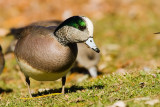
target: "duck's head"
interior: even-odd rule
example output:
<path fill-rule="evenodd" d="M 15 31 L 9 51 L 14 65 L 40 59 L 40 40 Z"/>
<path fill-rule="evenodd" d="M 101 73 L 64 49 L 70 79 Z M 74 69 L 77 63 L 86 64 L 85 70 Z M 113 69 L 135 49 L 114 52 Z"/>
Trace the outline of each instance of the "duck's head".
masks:
<path fill-rule="evenodd" d="M 69 44 L 70 43 L 77 43 L 84 42 L 91 48 L 95 51 L 99 53 L 100 51 L 97 47 L 95 43 L 94 44 L 93 35 L 93 25 L 92 21 L 88 18 L 84 16 L 74 16 L 72 17 L 71 17 L 67 19 L 59 25 L 56 29 L 54 33 L 58 40 L 60 42 L 65 45 Z"/>

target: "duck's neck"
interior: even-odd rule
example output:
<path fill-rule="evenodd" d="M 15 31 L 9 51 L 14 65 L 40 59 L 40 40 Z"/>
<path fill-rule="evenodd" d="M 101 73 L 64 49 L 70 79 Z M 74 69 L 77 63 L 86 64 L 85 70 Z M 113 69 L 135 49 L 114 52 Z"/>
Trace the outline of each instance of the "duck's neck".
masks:
<path fill-rule="evenodd" d="M 87 33 L 80 31 L 74 28 L 65 26 L 66 27 L 63 27 L 57 31 L 55 32 L 54 33 L 55 36 L 60 43 L 65 46 L 72 43 L 78 43 L 83 42 L 88 39 L 88 37 Z"/>
<path fill-rule="evenodd" d="M 70 43 L 69 40 L 67 40 L 65 32 L 61 32 L 61 30 L 57 30 L 59 31 L 54 32 L 54 34 L 59 43 L 60 43 L 65 46 Z M 66 30 L 65 28 L 64 30 Z"/>

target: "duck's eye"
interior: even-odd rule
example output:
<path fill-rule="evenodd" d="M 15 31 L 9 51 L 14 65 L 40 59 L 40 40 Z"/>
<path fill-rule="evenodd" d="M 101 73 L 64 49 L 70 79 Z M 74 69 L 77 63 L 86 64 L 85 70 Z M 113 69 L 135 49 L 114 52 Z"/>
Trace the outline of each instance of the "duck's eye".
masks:
<path fill-rule="evenodd" d="M 86 26 L 79 26 L 79 30 L 83 30 L 82 31 L 86 29 Z"/>

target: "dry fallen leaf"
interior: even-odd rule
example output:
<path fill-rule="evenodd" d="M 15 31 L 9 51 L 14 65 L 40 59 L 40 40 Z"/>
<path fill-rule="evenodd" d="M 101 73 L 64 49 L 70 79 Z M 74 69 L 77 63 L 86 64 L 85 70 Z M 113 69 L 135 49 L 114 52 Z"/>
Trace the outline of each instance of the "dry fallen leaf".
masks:
<path fill-rule="evenodd" d="M 126 104 L 122 101 L 118 101 L 113 104 L 114 105 L 108 106 L 111 107 L 126 107 Z"/>
<path fill-rule="evenodd" d="M 150 100 L 150 97 L 140 97 L 142 98 L 137 98 L 134 100 L 139 101 L 146 100 Z"/>
<path fill-rule="evenodd" d="M 0 36 L 4 36 L 8 34 L 9 32 L 9 30 L 2 28 L 0 28 Z"/>
<path fill-rule="evenodd" d="M 117 69 L 116 73 L 115 71 L 116 74 L 125 75 L 127 71 L 125 69 L 121 68 L 120 68 L 118 69 Z"/>
<path fill-rule="evenodd" d="M 152 106 L 156 104 L 156 103 L 160 103 L 159 99 L 155 99 L 147 101 L 144 103 Z"/>

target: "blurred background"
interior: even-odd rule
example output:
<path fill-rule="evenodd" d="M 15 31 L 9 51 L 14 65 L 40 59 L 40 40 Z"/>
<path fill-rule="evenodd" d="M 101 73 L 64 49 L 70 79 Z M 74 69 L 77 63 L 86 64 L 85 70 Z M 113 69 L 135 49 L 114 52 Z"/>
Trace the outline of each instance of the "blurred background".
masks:
<path fill-rule="evenodd" d="M 125 74 L 127 72 L 133 72 L 140 69 L 149 70 L 160 66 L 160 35 L 153 34 L 160 31 L 160 13 L 159 9 L 160 5 L 159 0 L 147 0 L 143 1 L 137 0 L 75 0 L 13 0 L 0 0 L 0 44 L 2 45 L 3 53 L 5 53 L 13 38 L 12 36 L 6 36 L 10 31 L 11 28 L 16 28 L 25 26 L 31 23 L 39 21 L 52 20 L 64 20 L 69 17 L 75 15 L 80 15 L 89 17 L 93 21 L 94 27 L 94 35 L 95 41 L 101 51 L 101 56 L 100 61 L 97 65 L 98 67 L 98 71 L 102 74 L 106 74 L 114 72 L 119 73 Z M 13 52 L 5 55 L 6 62 L 4 70 L 0 78 L 2 80 L 4 80 L 0 82 L 2 84 L 7 83 L 11 83 L 22 82 L 20 79 L 20 75 L 18 71 L 18 67 Z M 71 75 L 68 79 L 68 81 L 77 79 L 76 75 Z"/>

